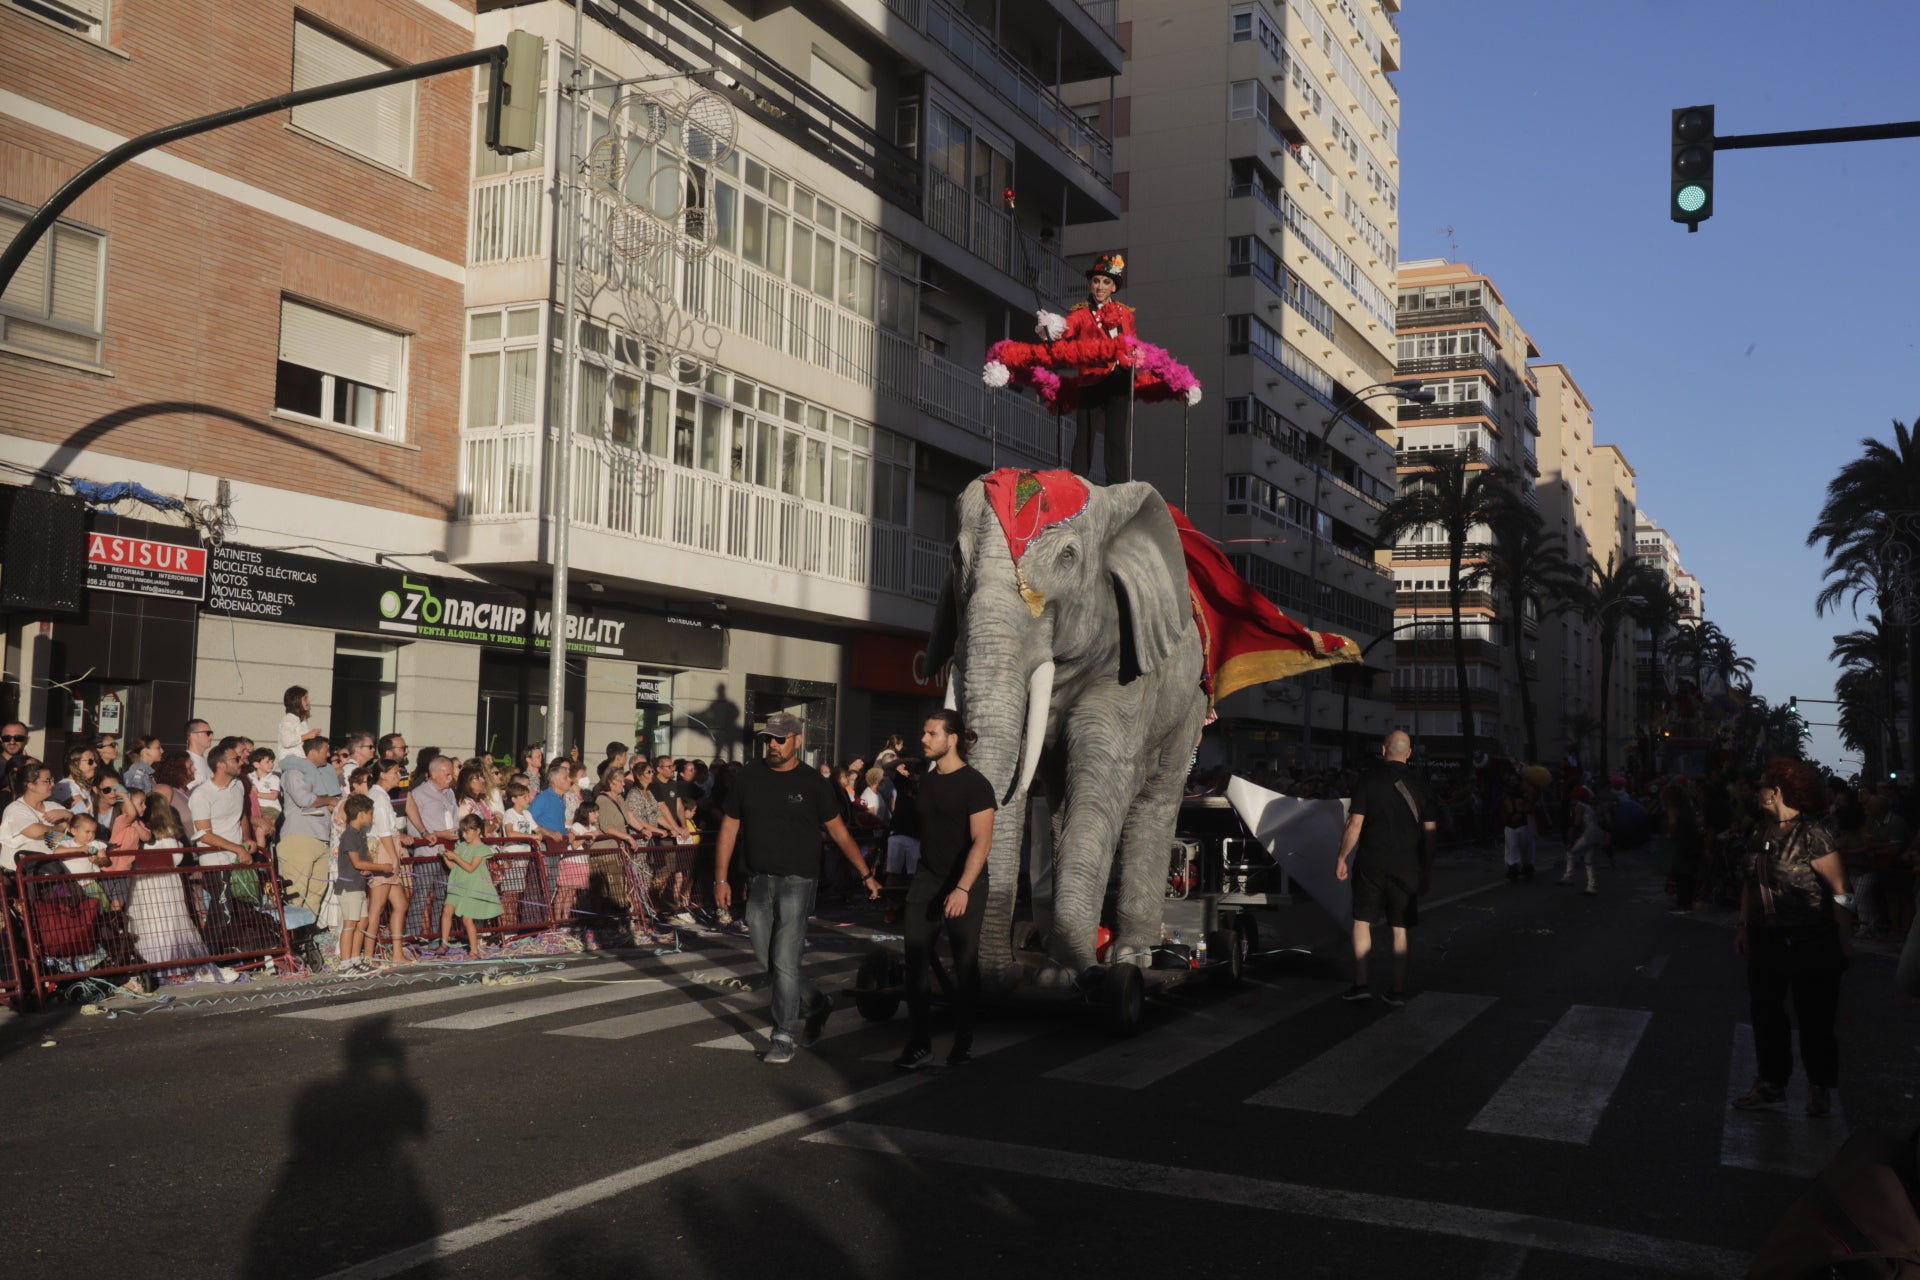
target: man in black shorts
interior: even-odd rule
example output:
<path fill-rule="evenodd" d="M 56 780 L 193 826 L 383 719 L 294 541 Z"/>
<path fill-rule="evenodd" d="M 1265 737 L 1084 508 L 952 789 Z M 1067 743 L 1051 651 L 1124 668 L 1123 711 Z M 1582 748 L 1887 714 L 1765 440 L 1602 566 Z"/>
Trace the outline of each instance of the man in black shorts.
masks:
<path fill-rule="evenodd" d="M 1336 865 L 1337 878 L 1349 880 L 1351 860 L 1353 935 L 1355 981 L 1341 997 L 1352 1002 L 1371 999 L 1367 968 L 1374 924 L 1383 916 L 1392 928 L 1393 984 L 1384 1001 L 1395 1008 L 1404 1006 L 1409 953 L 1409 929 L 1417 924 L 1417 895 L 1426 891 L 1432 864 L 1437 827 L 1436 809 L 1423 784 L 1414 778 L 1407 764 L 1411 751 L 1410 737 L 1397 729 L 1387 735 L 1382 747 L 1383 765 L 1363 778 L 1353 793 Z"/>
<path fill-rule="evenodd" d="M 909 887 L 902 925 L 905 947 L 907 992 L 911 1023 L 909 1042 L 893 1065 L 902 1070 L 915 1070 L 930 1058 L 931 959 L 941 932 L 948 934 L 953 956 L 955 1036 L 947 1065 L 958 1066 L 971 1062 L 973 1011 L 980 985 L 979 952 L 987 889 L 986 867 L 991 846 L 995 798 L 991 783 L 963 761 L 962 748 L 970 737 L 957 711 L 937 711 L 924 722 L 922 742 L 931 769 L 918 785 L 917 802 L 920 833 L 920 860 Z"/>

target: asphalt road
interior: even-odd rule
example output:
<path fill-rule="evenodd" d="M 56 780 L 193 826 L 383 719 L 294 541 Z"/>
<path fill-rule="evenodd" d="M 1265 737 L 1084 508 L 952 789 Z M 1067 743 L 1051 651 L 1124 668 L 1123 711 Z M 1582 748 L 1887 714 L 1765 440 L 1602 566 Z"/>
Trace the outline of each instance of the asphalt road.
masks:
<path fill-rule="evenodd" d="M 10 1277 L 126 1274 L 155 1277 L 974 1275 L 1568 1277 L 1741 1275 L 1750 1252 L 1850 1125 L 1910 1127 L 1920 1115 L 1920 1006 L 1895 994 L 1887 958 L 1862 954 L 1845 979 L 1841 1118 L 1729 1113 L 1729 1082 L 1746 1085 L 1744 984 L 1726 912 L 1669 917 L 1656 877 L 1629 854 L 1593 898 L 1546 877 L 1508 887 L 1491 857 L 1457 856 L 1441 872 L 1416 944 L 1415 997 L 1404 1011 L 1335 999 L 1345 974 L 1323 959 L 1291 957 L 1256 967 L 1236 992 L 1186 987 L 1154 1002 L 1139 1036 L 1116 1042 L 1085 1009 L 1030 1007 L 991 1014 L 974 1065 L 899 1076 L 887 1065 L 905 1030 L 837 1012 L 821 1045 L 778 1069 L 757 1061 L 764 1021 L 743 939 L 705 938 L 675 959 L 589 956 L 510 987 L 432 983 L 113 1018 L 52 1014 L 0 1022 L 0 1073 L 11 1115 L 0 1128 L 0 1270 Z M 848 982 L 862 947 L 853 930 L 821 925 L 808 968 Z"/>

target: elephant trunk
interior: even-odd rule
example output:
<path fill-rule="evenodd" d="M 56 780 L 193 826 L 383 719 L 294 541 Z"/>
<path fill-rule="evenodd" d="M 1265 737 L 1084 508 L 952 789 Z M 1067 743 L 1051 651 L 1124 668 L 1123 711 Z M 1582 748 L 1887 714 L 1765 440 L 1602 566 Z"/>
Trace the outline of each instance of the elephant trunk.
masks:
<path fill-rule="evenodd" d="M 1013 956 L 1013 921 L 1027 813 L 1027 797 L 1044 744 L 1053 686 L 1054 663 L 1044 661 L 1028 674 L 1023 687 L 1015 675 L 1025 664 L 990 645 L 972 644 L 965 655 L 967 682 L 953 680 L 965 718 L 977 739 L 968 760 L 988 781 L 999 803 L 994 818 L 992 847 L 988 864 L 989 886 L 984 910 L 980 958 L 983 982 L 992 990 L 1010 989 L 1020 975 Z"/>

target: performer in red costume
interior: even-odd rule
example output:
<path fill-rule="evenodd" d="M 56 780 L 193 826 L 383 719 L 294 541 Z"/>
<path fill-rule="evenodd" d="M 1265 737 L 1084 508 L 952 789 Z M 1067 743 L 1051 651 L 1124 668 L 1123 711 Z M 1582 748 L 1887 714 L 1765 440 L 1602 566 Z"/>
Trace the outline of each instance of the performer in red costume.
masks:
<path fill-rule="evenodd" d="M 1106 484 L 1131 480 L 1127 431 L 1133 386 L 1128 369 L 1116 361 L 1077 368 L 1079 416 L 1071 470 L 1082 476 L 1091 476 L 1094 423 L 1101 422 L 1105 437 Z M 1111 253 L 1100 256 L 1088 271 L 1089 301 L 1077 303 L 1067 312 L 1064 340 L 1135 337 L 1134 310 L 1114 297 L 1124 282 L 1125 261 L 1121 254 Z"/>

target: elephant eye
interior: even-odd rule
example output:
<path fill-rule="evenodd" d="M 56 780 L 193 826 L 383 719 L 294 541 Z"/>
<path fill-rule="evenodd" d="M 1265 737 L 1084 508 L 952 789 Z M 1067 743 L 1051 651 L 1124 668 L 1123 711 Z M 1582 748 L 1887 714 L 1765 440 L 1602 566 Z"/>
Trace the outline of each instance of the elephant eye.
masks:
<path fill-rule="evenodd" d="M 1068 544 L 1062 551 L 1059 558 L 1063 565 L 1070 566 L 1075 563 L 1078 554 L 1076 545 Z"/>

